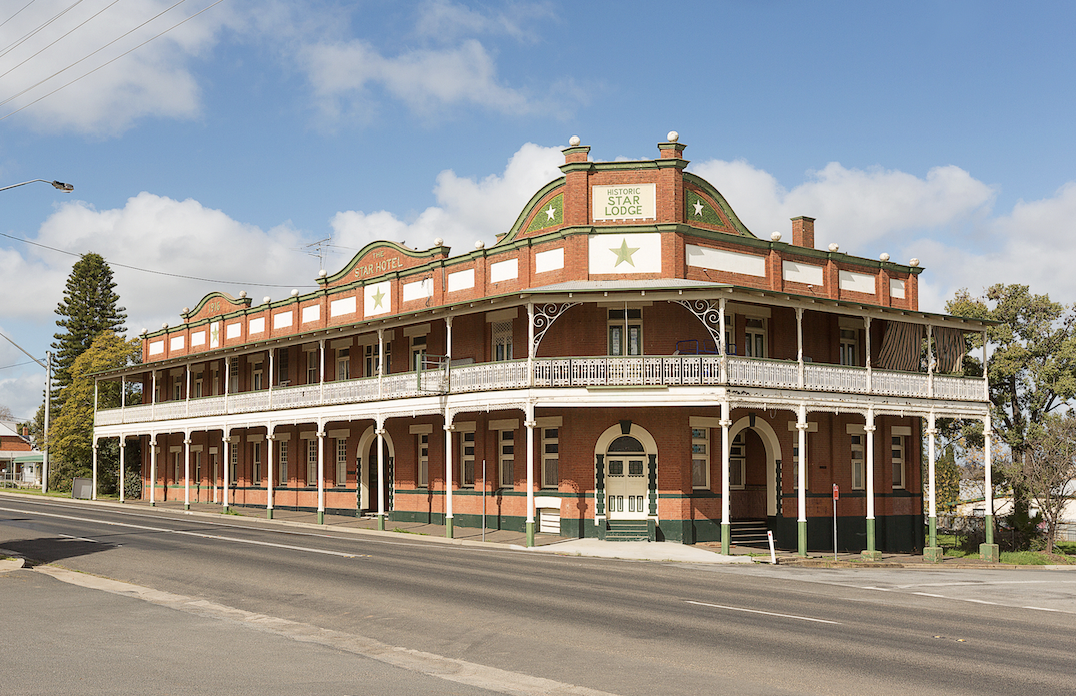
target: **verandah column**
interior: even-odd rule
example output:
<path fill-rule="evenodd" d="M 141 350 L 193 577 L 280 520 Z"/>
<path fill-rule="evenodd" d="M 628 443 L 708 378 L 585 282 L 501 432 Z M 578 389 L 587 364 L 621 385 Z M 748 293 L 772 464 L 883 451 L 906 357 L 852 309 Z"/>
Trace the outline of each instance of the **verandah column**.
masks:
<path fill-rule="evenodd" d="M 943 550 L 937 547 L 936 491 L 936 473 L 935 440 L 936 431 L 935 424 L 935 415 L 932 410 L 928 416 L 928 427 L 926 431 L 928 438 L 928 483 L 929 487 L 928 508 L 929 537 L 927 546 L 924 550 L 924 555 L 927 560 L 936 562 L 941 560 Z"/>
<path fill-rule="evenodd" d="M 318 441 L 317 462 L 317 481 L 318 485 L 317 496 L 317 524 L 324 524 L 325 499 L 324 494 L 324 439 L 326 435 L 324 431 L 324 423 L 319 420 L 316 436 Z M 379 462 L 382 457 L 379 456 Z"/>
<path fill-rule="evenodd" d="M 190 446 L 191 442 L 189 430 L 184 433 L 184 438 L 183 442 L 184 448 L 184 510 L 190 510 Z"/>
<path fill-rule="evenodd" d="M 807 535 L 806 490 L 808 460 L 807 451 L 807 433 L 809 426 L 806 419 L 806 406 L 801 404 L 798 409 L 798 418 L 796 426 L 798 433 L 798 479 L 797 483 L 798 489 L 798 517 L 797 521 L 798 531 L 798 556 L 807 557 Z"/>
<path fill-rule="evenodd" d="M 866 550 L 862 553 L 863 557 L 878 561 L 881 555 L 876 546 L 876 526 L 874 456 L 874 434 L 876 430 L 874 410 L 868 410 L 864 427 L 865 435 L 866 498 Z"/>
<path fill-rule="evenodd" d="M 994 508 L 992 478 L 992 457 L 991 453 L 992 443 L 991 417 L 987 415 L 984 419 L 984 523 L 985 543 L 980 546 L 980 554 L 983 559 L 995 563 L 999 561 L 999 547 L 994 542 Z"/>
<path fill-rule="evenodd" d="M 95 436 L 92 446 L 92 483 L 91 500 L 97 500 L 98 462 L 98 441 Z"/>
<path fill-rule="evenodd" d="M 377 492 L 378 506 L 378 529 L 384 531 L 385 529 L 385 497 L 384 493 L 386 484 L 385 477 L 384 454 L 384 435 L 385 435 L 384 420 L 380 416 L 376 423 L 377 447 L 378 475 L 378 488 Z"/>
<path fill-rule="evenodd" d="M 157 476 L 157 468 L 156 464 L 157 458 L 157 448 L 156 433 L 151 433 L 149 438 L 150 460 L 150 470 L 149 503 L 151 507 L 155 506 L 155 492 Z"/>
<path fill-rule="evenodd" d="M 533 547 L 535 532 L 534 507 L 534 430 L 536 423 L 534 416 L 534 404 L 528 404 L 526 414 L 527 418 L 524 423 L 526 427 L 527 467 L 527 502 L 526 525 L 526 547 Z"/>
<path fill-rule="evenodd" d="M 126 435 L 121 433 L 119 439 L 119 503 L 125 503 L 125 489 L 124 485 L 125 471 L 125 453 Z"/>
<path fill-rule="evenodd" d="M 453 482 L 452 433 L 456 430 L 453 421 L 454 416 L 453 412 L 446 410 L 444 418 L 445 422 L 443 426 L 445 433 L 445 538 L 454 538 L 453 506 Z M 485 479 L 482 486 L 486 485 Z"/>
<path fill-rule="evenodd" d="M 273 498 L 274 494 L 273 481 L 275 474 L 275 470 L 273 454 L 273 449 L 274 437 L 272 423 L 267 424 L 266 446 L 267 452 L 267 496 L 266 515 L 267 519 L 273 519 Z M 270 378 L 272 375 L 272 371 L 270 371 Z"/>
<path fill-rule="evenodd" d="M 722 430 L 722 444 L 721 459 L 722 481 L 721 488 L 722 492 L 721 513 L 722 517 L 721 528 L 721 534 L 722 554 L 729 555 L 731 543 L 731 523 L 730 516 L 731 512 L 730 463 L 730 427 L 732 423 L 730 416 L 731 407 L 729 402 L 726 400 L 721 402 L 721 418 L 720 423 Z"/>
<path fill-rule="evenodd" d="M 230 429 L 226 427 L 223 431 L 222 443 L 223 441 L 224 458 L 222 468 L 222 511 L 227 514 L 229 507 L 229 485 L 231 462 L 230 453 L 232 444 L 231 442 Z"/>

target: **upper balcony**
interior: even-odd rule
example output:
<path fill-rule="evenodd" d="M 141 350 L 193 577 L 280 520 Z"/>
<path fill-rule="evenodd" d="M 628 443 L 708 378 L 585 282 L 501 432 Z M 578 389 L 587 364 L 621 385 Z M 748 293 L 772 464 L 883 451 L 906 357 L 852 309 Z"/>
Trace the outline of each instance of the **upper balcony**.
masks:
<path fill-rule="evenodd" d="M 974 402 L 987 401 L 984 378 L 939 375 L 791 361 L 711 355 L 676 355 L 636 357 L 573 357 L 491 362 L 297 386 L 286 386 L 241 393 L 98 410 L 95 416 L 95 427 L 199 417 L 265 412 L 350 403 L 363 403 L 436 395 L 484 392 L 527 388 L 731 386 Z"/>

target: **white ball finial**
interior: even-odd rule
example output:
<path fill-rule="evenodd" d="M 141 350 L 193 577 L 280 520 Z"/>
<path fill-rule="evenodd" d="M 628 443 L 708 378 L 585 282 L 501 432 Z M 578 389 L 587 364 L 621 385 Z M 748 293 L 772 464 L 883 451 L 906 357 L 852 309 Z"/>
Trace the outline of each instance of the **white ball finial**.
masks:
<path fill-rule="evenodd" d="M 434 247 L 440 247 L 444 245 L 444 240 L 439 237 L 434 239 Z"/>
<path fill-rule="evenodd" d="M 327 275 L 327 271 L 323 269 L 319 271 L 319 278 L 325 278 Z"/>
<path fill-rule="evenodd" d="M 581 139 L 576 135 L 572 135 L 569 141 L 569 146 L 574 147 L 579 146 Z"/>
<path fill-rule="evenodd" d="M 879 257 L 880 261 L 884 262 L 888 262 L 890 259 L 890 255 L 887 253 L 882 252 Z"/>
<path fill-rule="evenodd" d="M 148 333 L 148 329 L 146 328 L 142 328 L 140 335 L 144 336 L 145 335 Z"/>
<path fill-rule="evenodd" d="M 239 295 L 239 299 L 244 299 L 248 296 L 247 295 L 246 291 L 241 291 Z"/>
<path fill-rule="evenodd" d="M 777 242 L 781 240 L 782 236 L 781 232 L 777 231 L 775 231 L 771 233 L 771 237 L 772 241 Z"/>
<path fill-rule="evenodd" d="M 485 246 L 484 242 L 481 240 L 479 240 L 475 242 L 475 248 L 480 250 L 484 248 Z"/>
<path fill-rule="evenodd" d="M 909 264 L 912 267 L 918 267 L 920 262 L 921 261 L 917 258 L 914 258 L 910 259 Z"/>
<path fill-rule="evenodd" d="M 667 135 L 668 142 L 674 143 L 678 141 L 679 136 L 677 131 L 670 131 Z"/>
<path fill-rule="evenodd" d="M 162 323 L 162 329 L 168 329 L 169 325 L 167 322 L 163 322 L 165 323 Z"/>
<path fill-rule="evenodd" d="M 832 252 L 838 252 L 839 250 L 839 245 L 836 243 L 830 243 L 828 247 L 829 251 Z"/>
<path fill-rule="evenodd" d="M 300 292 L 296 289 L 292 289 L 290 295 L 291 293 L 291 297 L 297 297 L 299 293 Z"/>
<path fill-rule="evenodd" d="M 182 311 L 182 314 L 187 315 L 190 311 L 189 307 L 184 307 Z"/>
<path fill-rule="evenodd" d="M 263 299 L 263 303 L 266 304 L 270 303 L 271 301 L 271 297 L 269 296 L 264 296 Z"/>

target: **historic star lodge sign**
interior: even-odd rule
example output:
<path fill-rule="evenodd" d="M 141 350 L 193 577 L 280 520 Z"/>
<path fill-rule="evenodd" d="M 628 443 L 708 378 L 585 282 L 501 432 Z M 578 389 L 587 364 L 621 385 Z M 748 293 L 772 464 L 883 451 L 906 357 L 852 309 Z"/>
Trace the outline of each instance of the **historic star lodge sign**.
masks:
<path fill-rule="evenodd" d="M 592 187 L 592 208 L 594 221 L 637 220 L 656 219 L 656 183 L 644 183 L 642 184 L 605 185 L 596 185 Z"/>

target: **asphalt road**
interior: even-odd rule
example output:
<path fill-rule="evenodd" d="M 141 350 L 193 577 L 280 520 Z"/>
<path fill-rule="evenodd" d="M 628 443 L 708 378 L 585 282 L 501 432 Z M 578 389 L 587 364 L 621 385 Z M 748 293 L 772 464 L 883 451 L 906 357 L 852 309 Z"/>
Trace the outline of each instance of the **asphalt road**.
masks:
<path fill-rule="evenodd" d="M 1072 694 L 1076 689 L 1076 574 L 1064 571 L 826 571 L 779 567 L 704 566 L 558 557 L 522 551 L 479 549 L 413 539 L 287 528 L 224 516 L 217 519 L 0 496 L 0 546 L 40 562 L 147 587 L 197 601 L 155 607 L 161 626 L 193 617 L 234 627 L 228 642 L 267 638 L 252 627 L 270 617 L 282 626 L 267 654 L 283 668 L 297 651 L 313 648 L 301 636 L 324 631 L 320 650 L 340 653 L 351 636 L 359 646 L 338 658 L 355 660 L 358 676 L 372 653 L 361 641 L 429 654 L 414 674 L 426 679 L 438 673 L 437 660 L 469 665 L 483 688 L 508 693 L 510 675 L 544 678 L 565 694 L 585 688 L 622 695 L 652 694 Z M 102 641 L 127 635 L 146 601 L 97 592 L 110 598 L 109 620 L 101 624 Z M 74 607 L 50 619 L 9 602 L 0 583 L 4 621 L 31 622 L 45 630 L 92 620 Z M 251 680 L 265 693 L 296 693 L 295 684 L 255 670 Z M 470 693 L 460 681 L 436 680 L 409 693 Z M 201 633 L 193 629 L 165 643 L 179 650 L 196 648 Z M 326 666 L 327 693 L 354 693 Z M 228 619 L 223 610 L 199 614 L 193 605 L 235 608 L 244 621 Z M 222 691 L 223 673 L 206 674 L 205 693 Z M 373 670 L 359 693 L 384 693 Z M 533 686 L 521 686 L 513 693 L 556 693 Z M 84 643 L 70 641 L 71 652 L 84 650 Z"/>

